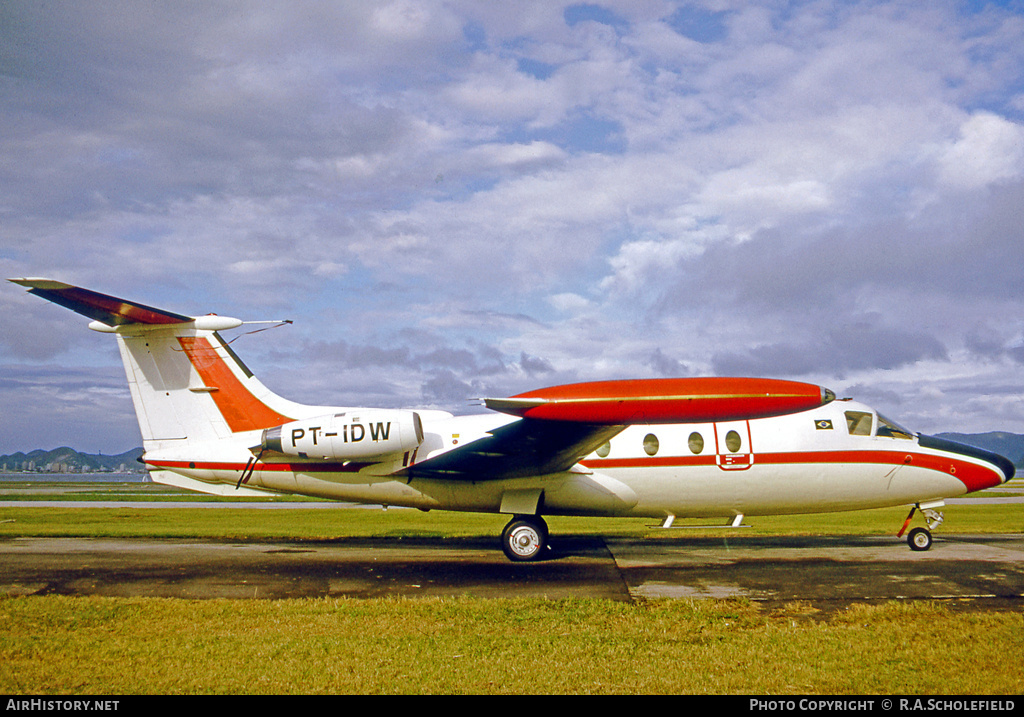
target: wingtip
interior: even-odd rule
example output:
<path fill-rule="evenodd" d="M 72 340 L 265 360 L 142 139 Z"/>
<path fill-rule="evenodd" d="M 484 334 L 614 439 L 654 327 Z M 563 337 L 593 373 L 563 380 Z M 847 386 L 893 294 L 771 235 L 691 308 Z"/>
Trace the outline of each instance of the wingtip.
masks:
<path fill-rule="evenodd" d="M 18 278 L 10 278 L 7 280 L 30 289 L 51 290 L 64 290 L 76 288 L 74 286 L 63 282 L 51 279 L 38 277 L 22 277 Z"/>
<path fill-rule="evenodd" d="M 511 415 L 522 416 L 531 409 L 549 403 L 546 399 L 526 398 L 512 398 L 484 398 L 480 399 L 488 409 Z"/>

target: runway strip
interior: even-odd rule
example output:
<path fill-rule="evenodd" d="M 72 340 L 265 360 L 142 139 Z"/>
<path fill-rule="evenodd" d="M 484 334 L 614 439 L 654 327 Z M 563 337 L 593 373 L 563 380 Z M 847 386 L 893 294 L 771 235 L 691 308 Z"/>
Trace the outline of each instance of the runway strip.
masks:
<path fill-rule="evenodd" d="M 319 597 L 443 596 L 635 599 L 707 599 L 740 597 L 762 602 L 799 601 L 836 607 L 858 601 L 931 599 L 952 600 L 1019 609 L 1024 591 L 1024 535 L 938 535 L 930 552 L 916 553 L 895 538 L 855 536 L 803 537 L 670 537 L 608 541 L 589 537 L 556 536 L 550 559 L 530 565 L 507 562 L 494 539 L 350 539 L 292 542 L 229 542 L 135 539 L 28 538 L 0 539 L 0 595 L 85 595 L 263 599 Z"/>

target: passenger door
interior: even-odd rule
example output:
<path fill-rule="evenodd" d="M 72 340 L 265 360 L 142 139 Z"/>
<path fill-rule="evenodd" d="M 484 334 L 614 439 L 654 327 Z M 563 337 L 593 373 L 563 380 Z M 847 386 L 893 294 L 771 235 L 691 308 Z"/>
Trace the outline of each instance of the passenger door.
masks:
<path fill-rule="evenodd" d="M 722 470 L 744 470 L 750 468 L 754 461 L 754 457 L 751 445 L 749 424 L 748 420 L 715 423 L 716 447 L 716 463 Z"/>

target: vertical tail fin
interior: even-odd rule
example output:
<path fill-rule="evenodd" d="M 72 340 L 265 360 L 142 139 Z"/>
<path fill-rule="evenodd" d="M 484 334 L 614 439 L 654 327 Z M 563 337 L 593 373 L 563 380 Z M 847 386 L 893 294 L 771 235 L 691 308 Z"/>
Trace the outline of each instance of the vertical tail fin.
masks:
<path fill-rule="evenodd" d="M 241 320 L 212 315 L 193 317 L 162 310 L 47 279 L 10 279 L 29 288 L 29 292 L 93 319 L 91 329 L 116 335 L 146 450 L 158 449 L 187 442 L 216 440 L 236 433 L 259 430 L 282 424 L 309 413 L 310 408 L 281 398 L 262 385 L 221 338 L 217 331 L 241 326 Z"/>
<path fill-rule="evenodd" d="M 147 450 L 163 447 L 170 441 L 206 441 L 229 437 L 233 433 L 258 430 L 292 421 L 286 402 L 267 390 L 238 359 L 216 331 L 200 330 L 180 325 L 175 328 L 118 331 L 117 337 L 140 427 Z"/>

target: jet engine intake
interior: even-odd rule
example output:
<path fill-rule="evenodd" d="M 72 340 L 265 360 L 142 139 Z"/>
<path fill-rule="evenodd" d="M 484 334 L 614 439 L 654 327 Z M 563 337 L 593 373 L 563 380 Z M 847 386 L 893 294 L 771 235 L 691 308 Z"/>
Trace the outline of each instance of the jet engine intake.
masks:
<path fill-rule="evenodd" d="M 341 460 L 364 459 L 411 451 L 422 443 L 424 436 L 420 416 L 417 412 L 397 410 L 358 410 L 299 420 L 263 430 L 261 448 L 292 456 Z"/>

